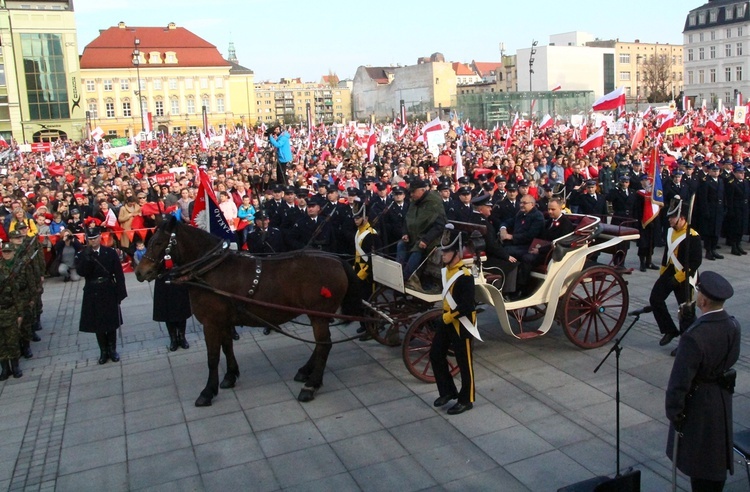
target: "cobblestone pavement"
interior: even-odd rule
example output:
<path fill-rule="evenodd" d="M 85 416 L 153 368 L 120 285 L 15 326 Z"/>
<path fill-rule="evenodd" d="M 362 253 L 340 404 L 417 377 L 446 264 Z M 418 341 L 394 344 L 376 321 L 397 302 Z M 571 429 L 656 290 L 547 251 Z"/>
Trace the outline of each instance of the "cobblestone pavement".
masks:
<path fill-rule="evenodd" d="M 34 359 L 22 361 L 24 376 L 0 384 L 0 490 L 255 490 L 459 490 L 548 491 L 598 475 L 615 473 L 615 361 L 612 357 L 596 375 L 593 370 L 610 347 L 584 351 L 573 346 L 557 326 L 544 338 L 519 342 L 501 333 L 493 312 L 479 315 L 485 342 L 476 344 L 477 401 L 473 410 L 455 417 L 431 406 L 437 389 L 414 379 L 403 366 L 400 349 L 384 347 L 374 342 L 348 342 L 332 348 L 323 387 L 313 402 L 302 404 L 295 399 L 300 386 L 291 379 L 312 350 L 310 346 L 275 334 L 264 337 L 258 329 L 243 328 L 235 348 L 242 375 L 235 390 L 221 390 L 212 407 L 196 409 L 194 402 L 207 377 L 205 347 L 199 323 L 188 321 L 189 349 L 168 353 L 166 327 L 151 320 L 151 285 L 138 283 L 132 274 L 126 276 L 130 297 L 122 304 L 125 323 L 118 335 L 122 361 L 99 366 L 95 336 L 77 332 L 82 284 L 49 279 L 45 287 L 42 341 L 33 344 Z M 636 466 L 642 473 L 642 491 L 668 490 L 672 464 L 664 455 L 667 428 L 662 398 L 672 362 L 668 349 L 657 346 L 660 337 L 652 317 L 646 314 L 625 339 L 621 359 L 621 467 Z M 726 307 L 745 327 L 750 326 L 750 259 L 727 256 L 725 260 L 704 263 L 704 268 L 719 271 L 732 281 L 736 294 Z M 750 337 L 745 337 L 738 369 L 738 382 L 734 405 L 736 430 L 750 427 Z M 644 306 L 658 271 L 628 275 L 632 309 Z M 728 483 L 727 491 L 748 490 L 747 474 L 740 467 Z M 335 338 L 354 334 L 354 324 L 334 327 Z M 289 325 L 299 335 L 310 336 L 306 327 Z M 681 476 L 679 485 L 686 491 L 689 483 Z M 634 255 L 631 249 L 628 266 L 635 266 Z"/>

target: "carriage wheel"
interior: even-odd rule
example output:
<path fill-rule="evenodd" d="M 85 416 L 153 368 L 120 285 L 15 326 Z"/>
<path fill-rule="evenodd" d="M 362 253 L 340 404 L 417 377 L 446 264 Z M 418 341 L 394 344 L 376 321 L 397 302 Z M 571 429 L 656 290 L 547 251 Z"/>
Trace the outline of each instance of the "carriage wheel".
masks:
<path fill-rule="evenodd" d="M 402 336 L 406 331 L 410 319 L 409 315 L 404 319 L 405 314 L 407 310 L 407 298 L 402 294 L 385 287 L 378 287 L 368 300 L 371 305 L 378 310 L 384 312 L 390 316 L 396 323 L 392 324 L 384 319 L 378 322 L 366 323 L 367 332 L 372 335 L 375 340 L 384 345 L 391 346 L 397 346 L 401 344 Z M 364 316 L 369 317 L 377 318 L 380 316 L 369 308 L 365 308 Z"/>
<path fill-rule="evenodd" d="M 576 345 L 586 349 L 599 347 L 610 341 L 617 333 L 625 320 L 629 303 L 629 295 L 626 281 L 613 268 L 605 266 L 587 268 L 575 277 L 561 300 L 561 323 L 566 336 Z"/>
<path fill-rule="evenodd" d="M 409 372 L 418 379 L 427 383 L 434 383 L 435 379 L 432 370 L 429 355 L 434 335 L 433 321 L 442 316 L 442 309 L 434 309 L 418 317 L 411 325 L 405 335 L 402 350 L 402 354 L 405 365 Z M 460 370 L 456 362 L 453 352 L 449 350 L 448 357 L 448 364 L 451 375 L 455 376 Z"/>

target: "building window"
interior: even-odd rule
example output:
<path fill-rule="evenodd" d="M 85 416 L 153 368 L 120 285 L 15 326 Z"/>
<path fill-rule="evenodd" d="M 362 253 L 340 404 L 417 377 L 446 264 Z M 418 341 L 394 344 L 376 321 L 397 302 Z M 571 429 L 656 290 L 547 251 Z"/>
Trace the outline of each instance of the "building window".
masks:
<path fill-rule="evenodd" d="M 742 56 L 743 54 L 743 44 L 741 43 L 737 43 L 736 48 L 736 55 L 738 56 Z"/>
<path fill-rule="evenodd" d="M 184 81 L 185 89 L 192 90 L 193 88 L 193 79 L 188 77 L 189 78 L 185 78 Z"/>
<path fill-rule="evenodd" d="M 208 87 L 208 79 L 206 78 L 200 78 L 200 88 L 203 89 L 207 89 Z"/>
<path fill-rule="evenodd" d="M 705 83 L 704 70 L 699 70 L 698 73 L 698 82 L 699 84 L 703 84 Z"/>
<path fill-rule="evenodd" d="M 631 73 L 628 71 L 621 71 L 619 74 L 619 80 L 623 81 L 627 81 L 631 80 Z"/>
<path fill-rule="evenodd" d="M 709 80 L 711 83 L 715 83 L 716 81 L 716 69 L 713 68 L 709 70 Z"/>
<path fill-rule="evenodd" d="M 155 108 L 156 116 L 159 117 L 164 116 L 164 105 L 163 101 L 159 100 L 158 100 L 156 101 L 155 102 Z"/>
<path fill-rule="evenodd" d="M 743 27 L 738 27 L 737 30 L 737 35 L 738 37 L 742 37 L 743 35 Z"/>
<path fill-rule="evenodd" d="M 177 53 L 169 51 L 165 53 L 165 63 L 173 64 L 177 64 L 177 59 L 176 54 Z"/>
<path fill-rule="evenodd" d="M 731 57 L 732 55 L 732 45 L 730 44 L 726 44 L 725 49 L 725 56 L 727 57 Z"/>
<path fill-rule="evenodd" d="M 110 79 L 107 79 L 103 80 L 103 85 L 104 91 L 112 91 L 113 87 L 112 80 Z"/>
<path fill-rule="evenodd" d="M 162 90 L 162 81 L 160 78 L 156 78 L 154 79 L 153 80 L 153 89 L 156 90 Z"/>
<path fill-rule="evenodd" d="M 693 53 L 693 49 L 691 48 L 690 47 L 687 51 L 687 60 L 689 61 L 693 61 L 694 58 Z"/>
<path fill-rule="evenodd" d="M 89 102 L 88 105 L 89 118 L 95 119 L 98 118 L 98 104 L 95 102 Z"/>
<path fill-rule="evenodd" d="M 619 59 L 620 63 L 627 64 L 631 63 L 630 62 L 630 54 L 628 53 L 622 53 L 619 55 Z"/>
<path fill-rule="evenodd" d="M 171 115 L 178 115 L 180 109 L 179 104 L 179 100 L 177 99 L 172 99 L 171 102 L 171 106 L 170 111 Z"/>
<path fill-rule="evenodd" d="M 146 83 L 145 79 L 139 79 L 138 82 L 139 91 L 142 92 L 146 90 Z"/>
<path fill-rule="evenodd" d="M 709 49 L 709 58 L 711 59 L 715 59 L 716 57 L 716 48 L 715 46 L 711 46 Z"/>
<path fill-rule="evenodd" d="M 123 91 L 128 91 L 129 89 L 129 79 L 120 79 L 120 90 Z"/>
<path fill-rule="evenodd" d="M 706 22 L 706 12 L 700 12 L 698 15 L 698 24 L 705 24 Z"/>
<path fill-rule="evenodd" d="M 195 100 L 191 98 L 187 100 L 187 113 L 190 114 L 195 114 Z"/>
<path fill-rule="evenodd" d="M 745 15 L 746 4 L 741 4 L 736 6 L 737 11 L 736 14 L 737 18 L 743 18 Z"/>
<path fill-rule="evenodd" d="M 214 84 L 215 88 L 223 88 L 223 77 L 216 77 L 214 80 Z"/>
<path fill-rule="evenodd" d="M 131 109 L 131 105 L 129 101 L 124 101 L 122 104 L 122 108 L 123 116 L 126 117 L 131 117 L 132 115 Z"/>
<path fill-rule="evenodd" d="M 142 115 L 147 115 L 149 111 L 147 101 L 145 97 L 142 97 L 141 100 L 140 110 Z"/>
<path fill-rule="evenodd" d="M 712 23 L 717 21 L 718 17 L 718 9 L 714 9 L 709 12 L 709 21 L 712 22 Z"/>
<path fill-rule="evenodd" d="M 205 107 L 206 112 L 209 113 L 211 112 L 209 100 L 209 97 L 207 96 L 203 96 L 201 100 L 202 106 L 203 107 Z"/>
<path fill-rule="evenodd" d="M 218 97 L 217 96 L 216 101 L 217 112 L 222 113 L 225 111 L 224 104 L 224 98 L 222 97 Z"/>
<path fill-rule="evenodd" d="M 115 110 L 114 103 L 112 102 L 106 102 L 105 105 L 106 118 L 114 118 L 115 116 Z"/>
<path fill-rule="evenodd" d="M 26 81 L 26 96 L 29 110 L 28 119 L 32 120 L 43 119 L 66 119 L 70 117 L 69 98 L 67 86 L 67 79 L 66 66 L 62 39 L 61 35 L 45 33 L 20 33 L 22 64 L 18 63 L 22 68 L 23 74 L 18 74 Z"/>
<path fill-rule="evenodd" d="M 725 70 L 725 81 L 727 82 L 731 82 L 731 74 L 732 72 L 731 67 L 726 67 Z"/>
<path fill-rule="evenodd" d="M 177 88 L 177 79 L 175 78 L 169 78 L 168 81 L 168 86 L 170 90 L 176 90 Z"/>
<path fill-rule="evenodd" d="M 731 28 L 727 28 L 729 29 L 726 29 L 726 38 L 728 39 L 732 37 L 732 32 Z"/>
<path fill-rule="evenodd" d="M 107 133 L 108 136 L 113 137 L 118 137 L 117 130 L 108 130 Z"/>
<path fill-rule="evenodd" d="M 91 92 L 95 91 L 95 81 L 91 79 L 87 80 L 86 81 L 86 88 L 87 92 Z"/>
<path fill-rule="evenodd" d="M 699 53 L 698 59 L 700 60 L 704 60 L 705 56 L 704 55 L 704 49 L 705 48 L 701 47 L 699 49 L 698 55 Z"/>
<path fill-rule="evenodd" d="M 711 31 L 710 36 L 710 38 L 713 42 L 716 38 L 716 31 Z"/>
<path fill-rule="evenodd" d="M 736 81 L 742 81 L 742 73 L 743 71 L 742 66 L 737 66 L 736 69 Z"/>
<path fill-rule="evenodd" d="M 699 40 L 700 42 L 704 42 L 704 33 L 700 33 L 699 36 Z"/>
<path fill-rule="evenodd" d="M 696 15 L 692 14 L 694 15 L 690 15 L 688 20 L 689 26 L 695 26 L 696 24 Z"/>
<path fill-rule="evenodd" d="M 725 8 L 725 20 L 732 20 L 733 18 L 733 13 L 734 9 L 733 6 L 729 6 Z"/>

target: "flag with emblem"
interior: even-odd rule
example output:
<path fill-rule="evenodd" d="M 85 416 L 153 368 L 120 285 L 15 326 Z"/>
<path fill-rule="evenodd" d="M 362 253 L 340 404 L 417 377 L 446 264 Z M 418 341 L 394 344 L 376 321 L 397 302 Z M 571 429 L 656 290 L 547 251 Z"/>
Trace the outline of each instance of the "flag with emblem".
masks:
<path fill-rule="evenodd" d="M 200 180 L 199 187 L 196 195 L 193 213 L 191 220 L 192 225 L 208 232 L 225 240 L 230 243 L 236 241 L 236 237 L 223 215 L 219 207 L 207 173 L 202 169 L 198 170 Z"/>

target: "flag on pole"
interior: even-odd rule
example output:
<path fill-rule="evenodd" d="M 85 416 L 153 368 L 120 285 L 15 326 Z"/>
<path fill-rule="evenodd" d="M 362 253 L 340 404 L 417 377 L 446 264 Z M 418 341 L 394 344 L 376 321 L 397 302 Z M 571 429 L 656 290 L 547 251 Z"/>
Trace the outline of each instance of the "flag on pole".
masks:
<path fill-rule="evenodd" d="M 580 146 L 583 151 L 587 153 L 596 148 L 604 145 L 605 127 L 601 127 L 600 129 L 582 142 Z"/>
<path fill-rule="evenodd" d="M 551 91 L 558 91 L 562 89 L 561 85 L 559 84 L 556 85 L 556 86 L 551 89 Z"/>
<path fill-rule="evenodd" d="M 643 122 L 639 123 L 637 128 L 633 134 L 631 141 L 631 152 L 635 152 L 644 140 L 645 138 L 645 130 L 642 123 Z"/>
<path fill-rule="evenodd" d="M 369 162 L 373 162 L 374 160 L 377 149 L 377 136 L 374 128 L 371 128 L 367 143 L 367 147 L 366 148 Z"/>
<path fill-rule="evenodd" d="M 665 133 L 667 129 L 672 128 L 675 124 L 675 116 L 674 112 L 670 112 L 664 119 L 659 127 L 657 132 L 660 134 Z"/>
<path fill-rule="evenodd" d="M 400 100 L 400 114 L 402 129 L 407 127 L 407 117 L 405 105 L 405 101 L 404 100 Z"/>
<path fill-rule="evenodd" d="M 644 202 L 642 221 L 643 228 L 645 227 L 658 217 L 661 208 L 664 204 L 664 199 L 663 184 L 661 178 L 661 172 L 659 162 L 658 142 L 662 139 L 659 138 L 653 148 L 651 153 L 649 173 L 653 184 L 651 192 L 640 190 L 637 192 L 642 195 Z"/>
<path fill-rule="evenodd" d="M 343 137 L 343 133 L 342 129 L 339 129 L 334 145 L 334 148 L 337 149 L 345 148 L 345 142 Z"/>
<path fill-rule="evenodd" d="M 539 125 L 539 131 L 544 130 L 553 126 L 554 122 L 553 118 L 548 114 L 546 114 L 543 118 Z"/>
<path fill-rule="evenodd" d="M 193 213 L 191 220 L 192 225 L 210 233 L 223 239 L 230 243 L 236 242 L 236 237 L 223 215 L 219 207 L 208 176 L 204 170 L 199 168 L 198 170 L 200 181 L 198 190 L 196 195 Z"/>
<path fill-rule="evenodd" d="M 612 110 L 625 105 L 625 91 L 623 86 L 614 91 L 604 95 L 593 104 L 593 111 L 605 111 Z"/>
<path fill-rule="evenodd" d="M 464 172 L 462 160 L 462 155 L 461 151 L 462 147 L 462 137 L 459 137 L 456 143 L 455 160 L 456 165 L 456 169 L 455 176 L 456 180 L 464 176 Z"/>

